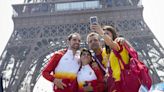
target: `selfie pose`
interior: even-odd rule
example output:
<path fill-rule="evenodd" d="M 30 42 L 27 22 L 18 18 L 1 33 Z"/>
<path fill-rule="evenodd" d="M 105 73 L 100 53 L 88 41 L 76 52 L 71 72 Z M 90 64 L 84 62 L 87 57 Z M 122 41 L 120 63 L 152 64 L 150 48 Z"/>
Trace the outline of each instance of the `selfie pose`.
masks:
<path fill-rule="evenodd" d="M 99 24 L 95 24 L 97 25 L 91 25 L 91 29 L 98 33 L 104 40 L 105 42 L 105 49 L 106 51 L 109 56 L 108 63 L 109 61 L 109 67 L 108 84 L 108 92 L 138 92 L 139 89 L 141 85 L 143 85 L 150 89 L 151 83 L 151 79 L 148 73 L 148 69 L 144 66 L 144 64 L 139 61 L 137 62 L 145 68 L 141 69 L 144 70 L 139 72 L 141 73 L 140 75 L 146 75 L 141 78 L 140 77 L 138 73 L 134 72 L 130 72 L 132 71 L 129 69 L 136 70 L 132 68 L 129 68 L 133 61 L 130 62 L 131 58 L 132 59 L 135 61 L 137 61 L 138 58 L 136 53 L 134 56 L 134 58 L 129 52 L 128 48 L 131 48 L 132 50 L 131 44 L 130 46 L 129 42 L 125 41 L 124 44 L 120 44 L 122 43 L 116 41 L 117 35 L 116 30 L 111 26 L 104 26 L 102 29 Z M 124 45 L 125 43 L 126 45 L 126 46 Z M 103 56 L 102 58 L 104 59 Z M 127 46 L 129 47 L 126 47 Z M 130 55 L 132 56 L 129 56 Z M 137 65 L 136 66 L 137 68 Z"/>

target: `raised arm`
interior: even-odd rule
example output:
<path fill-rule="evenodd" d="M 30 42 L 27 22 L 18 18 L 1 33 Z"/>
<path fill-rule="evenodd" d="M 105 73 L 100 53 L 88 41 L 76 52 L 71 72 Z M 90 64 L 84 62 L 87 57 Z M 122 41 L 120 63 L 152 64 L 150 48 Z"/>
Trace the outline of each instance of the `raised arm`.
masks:
<path fill-rule="evenodd" d="M 98 33 L 104 40 L 106 44 L 107 45 L 111 47 L 109 48 L 111 48 L 118 51 L 119 49 L 119 44 L 118 46 L 117 42 L 115 42 L 109 34 L 106 34 L 100 26 L 101 25 L 97 24 L 95 25 L 91 25 L 91 29 Z"/>

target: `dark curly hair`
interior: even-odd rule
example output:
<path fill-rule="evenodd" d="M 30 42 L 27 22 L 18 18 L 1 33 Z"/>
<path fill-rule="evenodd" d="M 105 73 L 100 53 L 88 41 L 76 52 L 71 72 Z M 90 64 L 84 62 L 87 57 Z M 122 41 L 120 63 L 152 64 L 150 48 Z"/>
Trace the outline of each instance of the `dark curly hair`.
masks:
<path fill-rule="evenodd" d="M 92 54 L 89 49 L 85 48 L 82 48 L 80 52 L 80 57 L 84 52 L 88 52 L 91 57 L 92 55 Z"/>
<path fill-rule="evenodd" d="M 110 31 L 112 34 L 112 40 L 115 40 L 117 37 L 116 29 L 114 27 L 110 26 L 104 26 L 103 29 L 104 30 Z M 111 48 L 107 45 L 105 43 L 106 52 L 108 55 L 111 51 Z"/>

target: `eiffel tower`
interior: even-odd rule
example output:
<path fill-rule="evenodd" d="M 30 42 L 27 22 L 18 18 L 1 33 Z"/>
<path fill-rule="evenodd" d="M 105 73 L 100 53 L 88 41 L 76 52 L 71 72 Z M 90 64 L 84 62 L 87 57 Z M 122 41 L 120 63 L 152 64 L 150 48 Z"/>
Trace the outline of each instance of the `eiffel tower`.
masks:
<path fill-rule="evenodd" d="M 4 88 L 5 92 L 32 92 L 33 89 L 40 75 L 43 68 L 50 58 L 50 57 L 56 50 L 67 47 L 66 41 L 66 37 L 71 33 L 76 32 L 80 33 L 82 37 L 82 41 L 81 46 L 85 48 L 86 44 L 85 42 L 87 34 L 90 32 L 89 27 L 89 16 L 98 16 L 99 22 L 102 25 L 111 25 L 118 29 L 119 34 L 123 35 L 135 48 L 137 50 L 141 60 L 149 67 L 153 82 L 156 83 L 164 81 L 164 75 L 161 74 L 164 73 L 164 49 L 149 28 L 145 22 L 142 15 L 143 11 L 143 7 L 140 0 L 24 0 L 24 4 L 17 4 L 12 6 L 14 11 L 13 16 L 14 25 L 14 29 L 12 34 L 0 58 L 0 72 L 3 76 L 3 80 Z"/>

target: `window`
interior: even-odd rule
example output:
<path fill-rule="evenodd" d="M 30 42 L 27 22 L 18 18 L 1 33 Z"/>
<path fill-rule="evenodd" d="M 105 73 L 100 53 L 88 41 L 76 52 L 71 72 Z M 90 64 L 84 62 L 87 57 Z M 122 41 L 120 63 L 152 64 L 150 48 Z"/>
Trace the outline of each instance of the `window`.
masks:
<path fill-rule="evenodd" d="M 70 6 L 69 5 L 71 4 L 67 3 L 59 3 L 61 4 L 56 4 L 56 10 L 59 11 L 69 10 Z"/>
<path fill-rule="evenodd" d="M 70 3 L 71 9 L 69 10 L 79 10 L 84 9 L 84 3 L 82 2 L 73 2 L 75 3 Z"/>
<path fill-rule="evenodd" d="M 73 10 L 77 10 L 88 9 L 92 9 L 99 8 L 100 4 L 99 6 L 99 1 L 86 1 L 82 2 L 77 2 L 63 3 L 59 3 L 55 5 L 56 7 L 56 11 L 62 11 Z"/>
<path fill-rule="evenodd" d="M 92 9 L 99 8 L 99 1 L 88 1 L 84 2 L 85 4 L 85 8 L 88 9 Z"/>

